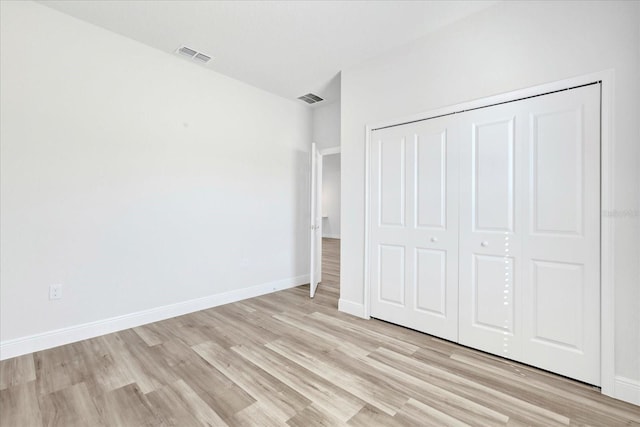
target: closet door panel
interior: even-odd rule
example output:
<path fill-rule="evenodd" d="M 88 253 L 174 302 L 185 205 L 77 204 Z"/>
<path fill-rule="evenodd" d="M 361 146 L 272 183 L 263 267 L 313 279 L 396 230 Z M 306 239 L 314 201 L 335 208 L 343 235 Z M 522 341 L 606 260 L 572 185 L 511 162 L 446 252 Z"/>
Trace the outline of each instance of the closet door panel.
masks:
<path fill-rule="evenodd" d="M 509 288 L 505 279 L 505 266 L 512 271 L 513 259 L 501 256 L 485 255 L 473 255 L 472 290 L 473 317 L 472 324 L 477 327 L 500 333 L 513 333 L 513 319 L 514 313 L 513 292 L 509 292 Z"/>
<path fill-rule="evenodd" d="M 584 266 L 580 264 L 532 260 L 531 265 L 531 307 L 532 323 L 531 340 L 543 344 L 549 344 L 579 351 L 583 346 L 582 326 L 583 310 L 583 298 Z M 562 313 L 562 320 L 557 318 L 552 313 Z"/>
<path fill-rule="evenodd" d="M 397 284 L 404 283 L 405 269 L 405 247 L 401 246 L 380 244 L 378 247 L 378 269 L 377 274 L 378 280 L 377 285 L 379 292 L 377 299 L 382 302 L 389 304 L 393 304 L 399 307 L 405 307 L 405 288 Z"/>
<path fill-rule="evenodd" d="M 473 230 L 480 232 L 484 231 L 489 232 L 499 231 L 508 232 L 513 231 L 514 219 L 514 201 L 515 197 L 514 172 L 514 117 L 493 122 L 477 123 L 472 124 L 471 182 L 472 188 Z"/>
<path fill-rule="evenodd" d="M 437 133 L 421 132 L 416 135 L 414 164 L 415 178 L 415 229 L 433 229 L 446 230 L 447 223 L 447 134 L 444 130 Z"/>
<path fill-rule="evenodd" d="M 461 142 L 460 257 L 460 343 L 526 363 L 599 386 L 600 320 L 600 244 L 599 85 L 592 85 L 460 114 L 463 136 Z M 489 261 L 488 255 L 504 262 L 504 277 L 499 278 L 497 272 L 483 274 L 480 260 Z M 483 220 L 484 211 L 492 217 L 491 222 Z M 500 127 L 501 122 L 513 125 Z"/>
<path fill-rule="evenodd" d="M 532 232 L 536 234 L 559 235 L 582 235 L 583 167 L 582 158 L 583 154 L 581 124 L 581 108 L 577 106 L 567 111 L 539 112 L 530 114 L 531 137 L 530 162 Z"/>
<path fill-rule="evenodd" d="M 522 332 L 525 350 L 531 364 L 595 385 L 600 385 L 600 89 L 597 84 L 526 100 L 527 148 L 527 160 L 523 174 L 527 183 L 522 190 L 524 208 L 522 221 L 526 224 L 523 242 L 523 323 Z"/>
<path fill-rule="evenodd" d="M 406 142 L 404 137 L 399 137 L 380 140 L 378 147 L 378 164 L 376 180 L 379 184 L 378 190 L 379 206 L 379 212 L 378 216 L 379 226 L 392 226 L 403 227 L 405 224 L 405 198 L 406 194 L 405 183 L 406 170 L 405 167 L 406 149 L 405 151 Z"/>
<path fill-rule="evenodd" d="M 447 313 L 446 303 L 447 297 L 447 252 L 443 250 L 437 250 L 420 248 L 416 248 L 415 253 L 415 282 L 414 287 L 416 294 L 416 310 L 433 314 L 439 316 L 446 317 Z"/>
<path fill-rule="evenodd" d="M 457 340 L 457 257 L 458 253 L 457 188 L 457 152 L 455 142 L 451 140 L 450 118 L 441 118 L 374 131 L 371 140 L 371 198 L 372 210 L 370 240 L 371 262 L 371 315 L 375 317 L 451 340 Z"/>
<path fill-rule="evenodd" d="M 460 149 L 461 156 L 460 203 L 459 332 L 460 343 L 493 353 L 516 359 L 521 357 L 521 343 L 516 333 L 520 320 L 520 313 L 517 309 L 520 292 L 519 274 L 521 237 L 517 188 L 521 185 L 517 172 L 521 166 L 521 149 L 516 133 L 517 117 L 511 105 L 507 104 L 461 114 L 458 121 L 461 130 Z"/>

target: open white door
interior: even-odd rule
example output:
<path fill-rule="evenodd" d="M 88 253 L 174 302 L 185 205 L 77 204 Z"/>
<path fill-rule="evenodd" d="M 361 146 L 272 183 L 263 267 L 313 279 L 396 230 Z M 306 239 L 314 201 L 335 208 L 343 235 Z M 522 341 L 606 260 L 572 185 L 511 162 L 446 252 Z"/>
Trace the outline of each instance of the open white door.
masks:
<path fill-rule="evenodd" d="M 321 280 L 322 233 L 322 157 L 319 152 L 315 143 L 312 143 L 311 156 L 311 192 L 310 237 L 310 297 L 314 297 L 318 284 Z"/>

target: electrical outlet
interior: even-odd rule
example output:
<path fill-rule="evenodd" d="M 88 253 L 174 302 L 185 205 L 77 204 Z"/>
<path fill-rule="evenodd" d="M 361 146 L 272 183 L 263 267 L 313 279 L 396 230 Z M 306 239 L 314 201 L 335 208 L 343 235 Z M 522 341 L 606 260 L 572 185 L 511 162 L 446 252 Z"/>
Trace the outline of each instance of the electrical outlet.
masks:
<path fill-rule="evenodd" d="M 50 300 L 54 300 L 61 299 L 62 297 L 62 284 L 51 284 L 49 288 L 49 298 Z"/>

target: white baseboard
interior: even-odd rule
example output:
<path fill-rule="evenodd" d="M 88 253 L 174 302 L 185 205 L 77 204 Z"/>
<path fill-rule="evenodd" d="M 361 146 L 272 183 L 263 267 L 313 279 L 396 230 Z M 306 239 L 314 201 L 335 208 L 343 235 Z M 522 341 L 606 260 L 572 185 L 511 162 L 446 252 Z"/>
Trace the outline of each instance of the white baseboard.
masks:
<path fill-rule="evenodd" d="M 208 296 L 106 319 L 73 326 L 0 342 L 0 361 L 14 357 L 115 332 L 150 323 L 254 297 L 290 288 L 309 283 L 309 275 L 304 275 Z"/>
<path fill-rule="evenodd" d="M 628 402 L 640 406 L 640 381 L 635 380 L 619 376 L 615 376 L 615 381 L 614 398 Z"/>
<path fill-rule="evenodd" d="M 338 302 L 338 310 L 345 313 L 358 317 L 363 318 L 369 318 L 364 315 L 364 305 L 360 303 L 356 303 L 351 301 L 345 300 L 341 298 Z"/>

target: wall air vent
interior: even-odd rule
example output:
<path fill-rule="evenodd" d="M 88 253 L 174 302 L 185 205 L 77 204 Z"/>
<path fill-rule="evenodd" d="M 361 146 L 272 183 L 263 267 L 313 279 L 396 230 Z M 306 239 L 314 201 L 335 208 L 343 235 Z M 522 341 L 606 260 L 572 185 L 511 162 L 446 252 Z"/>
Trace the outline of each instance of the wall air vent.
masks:
<path fill-rule="evenodd" d="M 174 52 L 183 56 L 188 57 L 196 62 L 204 64 L 208 63 L 212 58 L 212 57 L 203 53 L 197 51 L 191 48 L 184 46 L 182 46 Z"/>
<path fill-rule="evenodd" d="M 323 98 L 311 93 L 308 93 L 308 94 L 301 96 L 297 98 L 309 104 L 313 104 L 318 102 L 323 101 Z"/>

